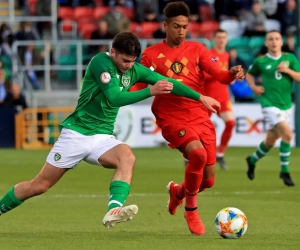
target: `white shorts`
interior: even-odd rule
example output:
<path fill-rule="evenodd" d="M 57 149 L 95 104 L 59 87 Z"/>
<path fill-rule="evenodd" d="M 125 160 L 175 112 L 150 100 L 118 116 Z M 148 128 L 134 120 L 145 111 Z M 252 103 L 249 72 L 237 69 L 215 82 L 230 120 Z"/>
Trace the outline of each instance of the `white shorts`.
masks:
<path fill-rule="evenodd" d="M 106 152 L 112 148 L 118 145 L 124 143 L 114 138 L 116 137 L 112 135 L 101 134 L 90 136 L 86 136 L 79 133 L 71 129 L 63 128 L 59 137 L 52 149 L 48 155 L 46 161 L 52 165 L 59 168 L 73 168 L 82 160 L 94 165 L 100 165 L 98 158 Z"/>
<path fill-rule="evenodd" d="M 285 121 L 288 123 L 290 122 L 291 114 L 292 109 L 291 108 L 287 110 L 280 110 L 279 108 L 273 107 L 269 107 L 265 108 L 262 108 L 262 112 L 265 120 L 267 123 L 267 129 L 270 130 L 274 128 L 277 124 L 283 121 Z"/>

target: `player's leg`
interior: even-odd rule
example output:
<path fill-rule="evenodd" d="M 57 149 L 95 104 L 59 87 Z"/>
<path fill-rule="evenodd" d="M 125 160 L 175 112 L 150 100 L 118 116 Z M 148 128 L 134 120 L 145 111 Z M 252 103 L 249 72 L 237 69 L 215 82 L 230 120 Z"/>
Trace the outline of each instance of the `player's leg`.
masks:
<path fill-rule="evenodd" d="M 226 170 L 229 168 L 228 167 L 225 162 L 224 157 L 225 152 L 232 135 L 234 127 L 235 127 L 235 120 L 233 112 L 231 107 L 231 103 L 229 100 L 228 102 L 221 104 L 221 109 L 219 113 L 219 117 L 224 121 L 225 127 L 220 140 L 220 144 L 218 148 L 217 155 L 217 161 L 222 169 Z"/>
<path fill-rule="evenodd" d="M 255 151 L 252 155 L 247 157 L 246 160 L 248 168 L 247 171 L 247 175 L 250 180 L 253 180 L 254 178 L 254 173 L 256 165 L 257 162 L 261 159 L 269 152 L 271 148 L 273 148 L 276 142 L 280 137 L 278 133 L 275 129 L 270 129 L 272 130 L 268 130 L 266 136 L 265 140 L 261 142 Z"/>
<path fill-rule="evenodd" d="M 99 139 L 99 143 L 95 146 L 92 152 L 85 160 L 90 163 L 94 164 L 101 165 L 106 168 L 115 169 L 115 172 L 112 178 L 110 185 L 110 193 L 108 205 L 108 211 L 101 222 L 107 227 L 115 226 L 116 223 L 123 222 L 130 220 L 138 211 L 138 207 L 135 205 L 123 206 L 129 194 L 132 177 L 135 161 L 135 157 L 132 151 L 129 146 L 115 139 L 110 136 L 106 136 L 106 138 Z"/>
<path fill-rule="evenodd" d="M 291 128 L 288 123 L 289 122 L 283 121 L 279 123 L 278 123 L 275 128 L 281 138 L 280 149 L 280 156 L 281 168 L 280 177 L 283 181 L 285 185 L 289 186 L 293 186 L 295 185 L 292 179 L 291 180 L 289 165 L 290 156 L 291 152 L 290 143 L 292 139 L 293 133 Z"/>
<path fill-rule="evenodd" d="M 58 168 L 46 162 L 44 166 L 38 175 L 34 179 L 27 181 L 22 182 L 17 184 L 13 187 L 4 195 L 0 201 L 0 215 L 9 211 L 19 206 L 26 200 L 35 196 L 40 195 L 44 193 L 55 184 L 57 183 L 67 170 L 67 169 Z"/>

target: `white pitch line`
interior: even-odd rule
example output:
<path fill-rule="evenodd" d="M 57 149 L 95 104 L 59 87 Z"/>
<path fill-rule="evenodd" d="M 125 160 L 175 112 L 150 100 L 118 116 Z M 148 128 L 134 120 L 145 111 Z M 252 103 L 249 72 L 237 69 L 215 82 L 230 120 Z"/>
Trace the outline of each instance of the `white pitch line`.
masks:
<path fill-rule="evenodd" d="M 300 191 L 263 191 L 259 192 L 255 191 L 238 191 L 236 192 L 205 192 L 201 193 L 201 197 L 203 195 L 213 196 L 214 195 L 250 195 L 261 194 L 272 195 L 293 194 L 299 194 L 300 192 Z M 109 194 L 58 194 L 50 196 L 52 198 L 108 198 Z M 155 196 L 168 196 L 168 195 L 167 191 L 166 193 L 133 193 L 128 196 L 132 197 L 136 197 Z"/>

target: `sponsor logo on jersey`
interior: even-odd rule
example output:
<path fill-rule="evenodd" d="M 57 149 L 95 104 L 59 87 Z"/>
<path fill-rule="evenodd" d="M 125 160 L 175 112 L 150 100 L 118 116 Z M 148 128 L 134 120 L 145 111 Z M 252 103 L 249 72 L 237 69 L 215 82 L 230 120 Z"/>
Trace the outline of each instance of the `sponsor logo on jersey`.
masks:
<path fill-rule="evenodd" d="M 186 132 L 185 130 L 180 130 L 178 134 L 179 137 L 181 137 L 185 136 Z"/>
<path fill-rule="evenodd" d="M 121 84 L 125 87 L 129 86 L 131 79 L 131 77 L 127 75 L 123 75 L 121 79 Z"/>
<path fill-rule="evenodd" d="M 174 62 L 171 66 L 172 69 L 175 74 L 180 74 L 183 68 L 183 64 L 180 62 Z"/>
<path fill-rule="evenodd" d="M 55 161 L 59 161 L 61 159 L 61 155 L 59 153 L 55 153 L 54 158 Z"/>
<path fill-rule="evenodd" d="M 212 58 L 211 59 L 212 62 L 217 62 L 219 60 L 215 57 L 214 57 Z"/>
<path fill-rule="evenodd" d="M 164 58 L 166 56 L 164 54 L 160 53 L 157 58 Z"/>
<path fill-rule="evenodd" d="M 266 68 L 267 69 L 271 69 L 272 66 L 271 65 L 267 65 Z"/>
<path fill-rule="evenodd" d="M 109 83 L 111 79 L 111 75 L 107 72 L 103 72 L 100 77 L 101 82 L 105 84 Z"/>

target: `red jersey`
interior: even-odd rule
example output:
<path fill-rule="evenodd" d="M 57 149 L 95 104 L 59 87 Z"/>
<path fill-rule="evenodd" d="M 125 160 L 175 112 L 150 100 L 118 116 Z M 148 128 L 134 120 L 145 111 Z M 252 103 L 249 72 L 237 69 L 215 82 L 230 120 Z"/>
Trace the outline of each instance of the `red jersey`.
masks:
<path fill-rule="evenodd" d="M 142 55 L 141 64 L 147 67 L 151 67 L 160 74 L 180 81 L 184 84 L 203 95 L 204 93 L 204 71 L 215 76 L 220 81 L 229 84 L 233 79 L 229 72 L 222 70 L 216 60 L 206 48 L 205 46 L 197 42 L 184 41 L 180 47 L 176 48 L 171 48 L 163 41 L 144 50 Z M 152 104 L 152 111 L 155 116 L 158 126 L 162 128 L 166 125 L 174 123 L 191 124 L 198 124 L 209 119 L 208 111 L 201 103 L 187 98 L 171 94 L 156 96 Z"/>
<path fill-rule="evenodd" d="M 220 102 L 222 102 L 230 100 L 230 96 L 228 88 L 228 86 L 217 81 L 215 77 L 208 74 L 205 74 L 205 85 L 204 89 L 206 95 L 211 97 L 215 99 Z M 229 56 L 230 55 L 226 52 L 219 54 L 215 49 L 211 49 L 210 51 L 212 55 L 213 56 L 217 59 L 220 66 L 223 70 L 228 70 Z"/>

